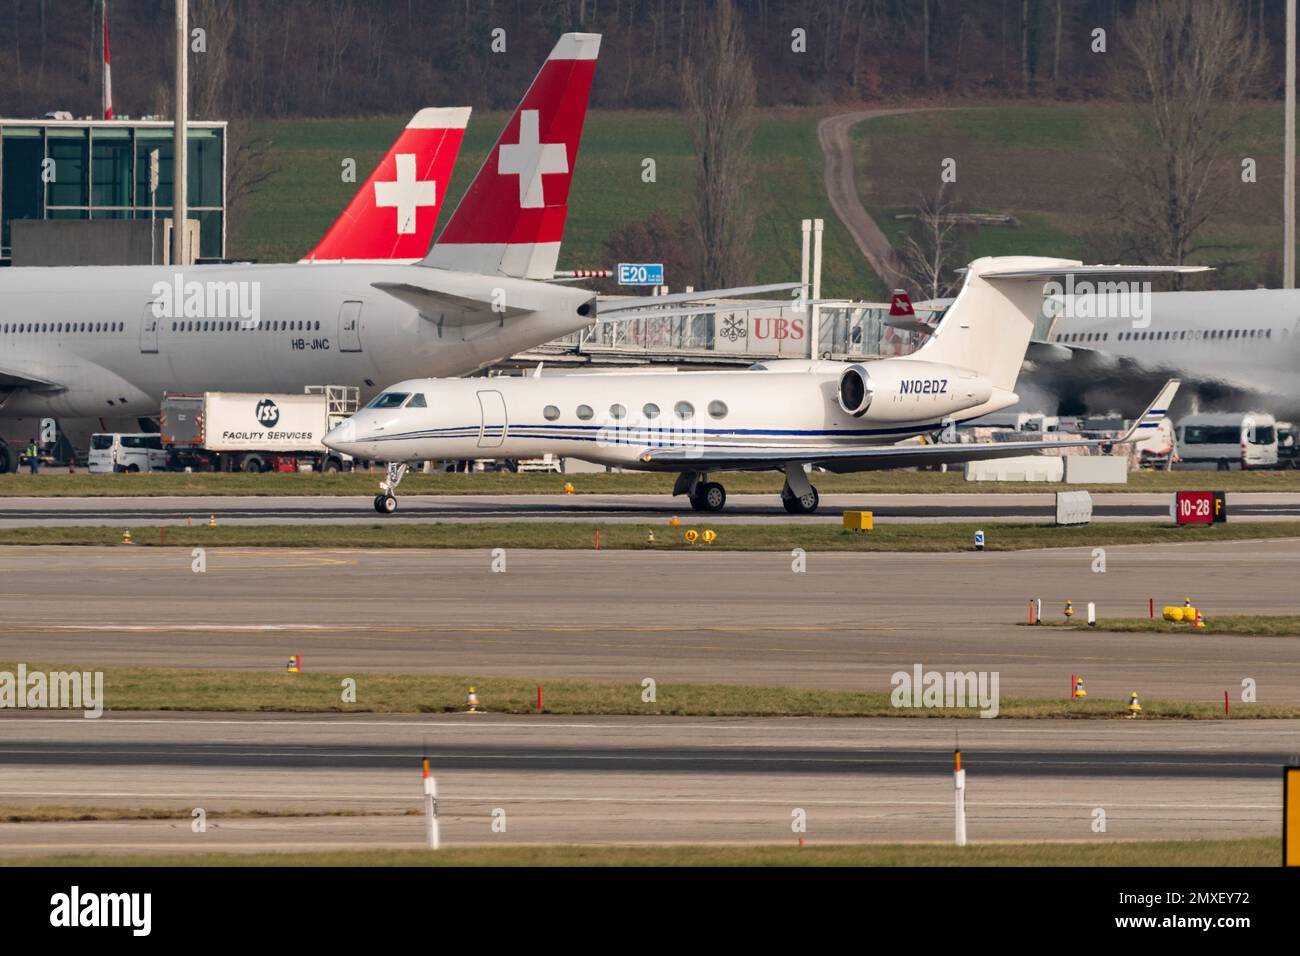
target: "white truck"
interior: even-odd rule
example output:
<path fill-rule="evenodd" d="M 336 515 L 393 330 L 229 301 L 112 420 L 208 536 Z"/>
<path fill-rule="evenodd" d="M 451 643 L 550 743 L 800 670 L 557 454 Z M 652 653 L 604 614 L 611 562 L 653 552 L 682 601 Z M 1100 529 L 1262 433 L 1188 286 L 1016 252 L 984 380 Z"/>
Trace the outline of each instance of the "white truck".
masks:
<path fill-rule="evenodd" d="M 303 394 L 210 392 L 199 394 L 167 393 L 163 399 L 160 420 L 161 442 L 168 452 L 168 467 L 175 470 L 260 472 L 267 471 L 313 471 L 334 472 L 352 469 L 351 457 L 326 449 L 320 441 L 328 430 L 357 410 L 358 388 L 350 386 L 309 386 Z"/>

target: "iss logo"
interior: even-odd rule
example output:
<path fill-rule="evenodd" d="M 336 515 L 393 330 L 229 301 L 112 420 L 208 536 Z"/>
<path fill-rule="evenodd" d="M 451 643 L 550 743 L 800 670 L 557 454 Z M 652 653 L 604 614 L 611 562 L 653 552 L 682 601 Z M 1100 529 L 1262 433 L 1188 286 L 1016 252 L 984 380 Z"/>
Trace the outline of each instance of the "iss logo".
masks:
<path fill-rule="evenodd" d="M 260 401 L 256 407 L 255 415 L 259 423 L 266 428 L 273 428 L 278 422 L 280 415 L 279 409 L 275 402 L 269 399 L 264 399 Z"/>

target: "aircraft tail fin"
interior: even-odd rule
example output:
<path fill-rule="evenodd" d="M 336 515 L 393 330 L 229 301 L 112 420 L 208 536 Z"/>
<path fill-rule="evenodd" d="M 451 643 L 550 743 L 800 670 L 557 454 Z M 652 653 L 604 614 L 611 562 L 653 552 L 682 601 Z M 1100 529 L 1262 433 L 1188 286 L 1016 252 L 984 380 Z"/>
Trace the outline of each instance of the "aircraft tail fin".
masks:
<path fill-rule="evenodd" d="M 305 263 L 352 261 L 419 261 L 430 248 L 439 213 L 471 112 L 470 107 L 422 109 L 414 116 L 320 242 L 301 261 Z"/>
<path fill-rule="evenodd" d="M 546 280 L 554 276 L 568 208 L 568 199 L 601 38 L 598 34 L 569 33 L 560 37 L 422 265 L 474 273 Z"/>
<path fill-rule="evenodd" d="M 1136 276 L 1207 271 L 1205 266 L 1086 266 L 1075 260 L 1019 257 L 984 257 L 969 264 L 962 288 L 930 338 L 908 357 L 973 370 L 987 377 L 995 387 L 1012 393 L 1036 324 L 1043 311 L 1044 287 L 1050 280 L 1068 277 L 1117 280 Z M 1112 281 L 1105 284 L 1112 287 L 1118 284 Z"/>

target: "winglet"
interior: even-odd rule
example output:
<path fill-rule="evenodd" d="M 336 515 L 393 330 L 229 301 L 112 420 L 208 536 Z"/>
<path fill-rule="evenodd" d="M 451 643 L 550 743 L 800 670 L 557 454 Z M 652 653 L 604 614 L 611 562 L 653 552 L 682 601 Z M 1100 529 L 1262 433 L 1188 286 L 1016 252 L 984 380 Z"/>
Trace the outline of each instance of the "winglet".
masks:
<path fill-rule="evenodd" d="M 1122 437 L 1116 440 L 1115 444 L 1123 444 L 1141 440 L 1147 431 L 1157 428 L 1161 419 L 1166 415 L 1181 384 L 1179 379 L 1170 379 L 1164 385 L 1156 397 Z"/>

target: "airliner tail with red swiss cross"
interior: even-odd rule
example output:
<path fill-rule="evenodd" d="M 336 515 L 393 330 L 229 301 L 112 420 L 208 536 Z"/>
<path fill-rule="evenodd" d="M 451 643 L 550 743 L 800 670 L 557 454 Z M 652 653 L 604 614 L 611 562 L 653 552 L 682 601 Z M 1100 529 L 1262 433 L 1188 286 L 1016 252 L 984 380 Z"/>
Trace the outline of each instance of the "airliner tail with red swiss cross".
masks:
<path fill-rule="evenodd" d="M 343 262 L 414 263 L 423 258 L 429 250 L 444 197 L 472 110 L 466 107 L 422 109 L 414 116 L 326 234 L 301 261 L 310 263 Z"/>
<path fill-rule="evenodd" d="M 601 39 L 597 34 L 571 33 L 560 38 L 493 147 L 423 264 L 454 271 L 532 279 L 553 278 L 568 209 L 568 199 Z"/>

